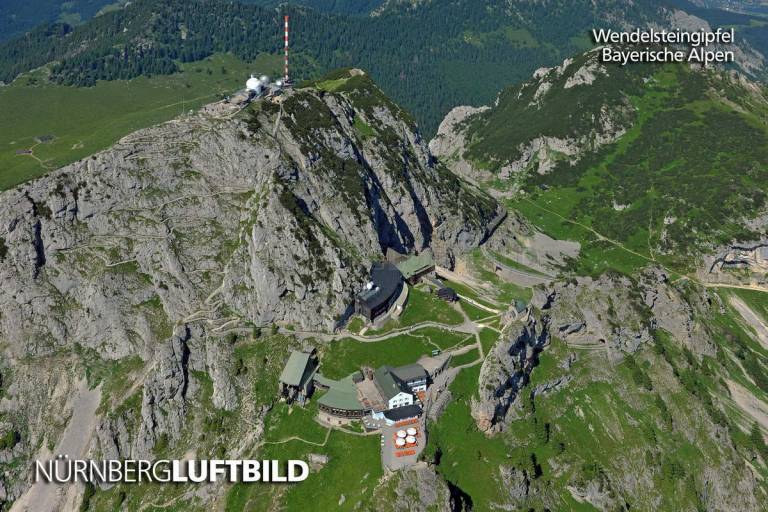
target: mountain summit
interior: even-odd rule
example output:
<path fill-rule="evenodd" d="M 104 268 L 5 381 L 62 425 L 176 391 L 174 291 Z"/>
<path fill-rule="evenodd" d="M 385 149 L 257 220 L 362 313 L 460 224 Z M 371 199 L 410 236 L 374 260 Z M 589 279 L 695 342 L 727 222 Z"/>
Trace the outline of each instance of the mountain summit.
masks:
<path fill-rule="evenodd" d="M 3 412 L 14 417 L 15 428 L 26 433 L 14 452 L 14 459 L 29 460 L 51 423 L 44 412 L 56 409 L 54 401 L 81 385 L 65 366 L 51 372 L 52 379 L 40 379 L 32 370 L 36 358 L 80 353 L 104 361 L 145 361 L 149 372 L 144 380 L 144 405 L 125 416 L 104 415 L 98 428 L 100 452 L 147 457 L 162 439 L 178 435 L 194 390 L 185 388 L 190 368 L 211 372 L 214 406 L 230 410 L 237 400 L 220 339 L 240 332 L 232 326 L 284 326 L 330 332 L 350 310 L 354 294 L 367 282 L 369 266 L 391 248 L 401 253 L 431 251 L 439 263 L 450 267 L 455 256 L 480 244 L 503 214 L 497 202 L 435 163 L 410 116 L 385 97 L 363 71 L 344 69 L 314 83 L 289 90 L 275 99 L 258 99 L 237 114 L 211 114 L 216 108 L 133 133 L 108 150 L 0 194 L 1 304 L 0 326 L 6 351 L 1 366 L 8 387 L 7 368 L 13 367 L 12 385 Z M 26 462 L 8 482 L 7 495 L 18 498 L 26 480 Z M 34 400 L 26 393 L 32 388 L 46 391 Z"/>

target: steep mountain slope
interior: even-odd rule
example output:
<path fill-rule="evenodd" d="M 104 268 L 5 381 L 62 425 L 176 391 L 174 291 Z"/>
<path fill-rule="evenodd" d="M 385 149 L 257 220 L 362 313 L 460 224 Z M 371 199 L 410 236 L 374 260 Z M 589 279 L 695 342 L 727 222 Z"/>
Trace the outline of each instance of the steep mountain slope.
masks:
<path fill-rule="evenodd" d="M 745 399 L 732 390 L 740 389 L 762 407 L 766 402 L 767 351 L 725 303 L 727 291 L 708 291 L 697 286 L 671 282 L 663 272 L 652 270 L 635 277 L 605 275 L 596 280 L 580 278 L 552 285 L 534 293 L 532 318 L 511 325 L 478 370 L 469 373 L 453 391 L 455 401 L 432 430 L 437 451 L 437 472 L 464 491 L 479 509 L 530 507 L 564 510 L 762 510 L 766 497 L 765 478 L 768 453 L 764 438 L 765 416 L 756 409 L 742 409 Z M 471 466 L 472 476 L 451 467 L 477 453 L 482 462 Z M 463 447 L 456 446 L 464 431 Z"/>
<path fill-rule="evenodd" d="M 27 487 L 28 460 L 57 446 L 65 424 L 87 436 L 95 426 L 98 439 L 89 454 L 146 456 L 161 452 L 171 439 L 189 447 L 203 428 L 186 415 L 207 403 L 206 415 L 235 410 L 249 418 L 272 401 L 273 374 L 293 340 L 278 337 L 250 347 L 240 358 L 245 368 L 258 353 L 261 371 L 242 381 L 236 393 L 232 340 L 278 323 L 293 328 L 330 331 L 348 311 L 354 294 L 367 279 L 367 267 L 390 247 L 403 251 L 431 249 L 442 264 L 450 266 L 456 255 L 481 243 L 500 211 L 496 202 L 434 163 L 412 120 L 357 69 L 334 74 L 332 93 L 321 84 L 292 91 L 280 105 L 261 100 L 236 119 L 208 114 L 186 117 L 132 134 L 108 150 L 3 194 L 0 209 L 1 304 L 0 335 L 2 388 L 0 414 L 3 433 L 15 432 L 13 441 L 0 447 L 3 476 L 1 501 L 18 499 Z M 98 383 L 97 412 L 66 417 Z M 245 434 L 223 440 L 228 451 L 261 434 L 250 427 Z M 51 366 L 44 376 L 36 371 L 42 366 Z"/>
<path fill-rule="evenodd" d="M 129 2 L 125 0 L 87 0 L 75 2 L 60 0 L 37 0 L 29 1 L 7 0 L 0 5 L 0 42 L 14 38 L 44 23 L 61 22 L 74 26 L 106 12 L 123 8 Z M 303 5 L 324 12 L 365 15 L 381 5 L 383 0 L 296 0 L 290 3 L 297 5 Z M 242 0 L 242 3 L 275 7 L 284 3 L 278 0 Z"/>
<path fill-rule="evenodd" d="M 236 115 L 223 104 L 130 135 L 109 149 L 0 195 L 0 508 L 61 500 L 69 509 L 98 510 L 308 510 L 733 510 L 762 511 L 768 501 L 768 322 L 765 181 L 768 168 L 768 104 L 764 88 L 737 75 L 671 66 L 605 67 L 587 52 L 503 92 L 494 106 L 451 111 L 429 151 L 411 116 L 386 97 L 365 73 L 349 68 L 302 85 L 278 103 L 259 101 Z M 422 463 L 406 473 L 387 474 L 380 468 L 380 436 L 322 428 L 315 420 L 317 401 L 302 409 L 275 402 L 275 381 L 290 349 L 316 345 L 324 356 L 352 343 L 356 357 L 322 363 L 346 369 L 380 349 L 388 355 L 423 341 L 415 335 L 373 343 L 328 335 L 348 314 L 353 292 L 365 282 L 367 266 L 387 250 L 432 250 L 441 265 L 454 268 L 462 301 L 449 311 L 471 326 L 476 345 L 456 356 L 442 381 L 450 391 L 429 411 L 428 444 Z M 300 486 L 191 485 L 88 487 L 56 496 L 43 486 L 30 486 L 29 461 L 65 451 L 93 458 L 302 458 L 312 461 L 312 477 Z M 78 56 L 75 44 L 53 74 L 77 76 L 88 61 L 110 65 L 112 35 L 138 53 L 117 71 L 135 74 L 146 52 L 159 57 L 153 65 L 191 58 L 230 43 L 204 39 L 196 5 L 156 22 L 174 34 L 182 20 L 190 38 L 154 47 L 151 16 L 133 18 L 129 29 L 103 16 L 105 33 L 81 29 L 64 36 L 87 50 Z M 461 13 L 467 3 L 453 2 L 454 12 L 435 2 L 388 2 L 378 16 L 403 21 L 414 13 Z M 530 41 L 525 33 L 501 31 L 490 23 L 462 38 L 468 45 L 491 49 L 501 38 Z M 573 2 L 554 15 L 580 25 L 593 3 Z M 531 19 L 554 7 L 552 2 L 530 2 Z M 626 6 L 608 3 L 612 17 Z M 132 47 L 145 36 L 148 48 Z"/>
<path fill-rule="evenodd" d="M 530 81 L 503 91 L 494 105 L 478 109 L 461 106 L 448 114 L 430 148 L 448 167 L 481 184 L 551 236 L 580 242 L 581 253 L 562 268 L 562 277 L 535 288 L 527 316 L 511 320 L 480 366 L 457 378 L 451 389 L 454 400 L 431 430 L 435 468 L 468 503 L 482 509 L 528 507 L 555 510 L 762 510 L 768 493 L 764 483 L 768 467 L 768 346 L 766 342 L 765 229 L 763 192 L 768 170 L 768 104 L 764 88 L 737 75 L 672 66 L 604 66 L 589 51 L 554 68 L 538 70 Z M 493 238 L 484 252 L 486 275 L 505 261 L 520 267 L 521 254 Z M 457 471 L 455 466 L 475 457 L 478 461 Z"/>
<path fill-rule="evenodd" d="M 94 16 L 104 7 L 112 4 L 116 6 L 121 3 L 116 0 L 86 0 L 75 2 L 60 0 L 37 0 L 33 1 L 17 0 L 6 0 L 0 6 L 0 41 L 4 41 L 18 36 L 40 24 L 59 21 L 75 25 Z"/>
<path fill-rule="evenodd" d="M 641 266 L 655 260 L 681 272 L 699 267 L 702 253 L 711 253 L 722 244 L 759 238 L 764 230 L 763 224 L 746 222 L 763 214 L 766 207 L 764 190 L 768 176 L 768 97 L 763 87 L 734 74 L 695 71 L 682 66 L 649 67 L 641 66 L 616 67 L 599 64 L 596 52 L 590 52 L 552 69 L 539 70 L 531 81 L 504 91 L 494 107 L 479 112 L 459 110 L 447 118 L 432 146 L 434 152 L 473 179 L 490 181 L 533 217 L 544 215 L 551 231 L 557 215 L 579 222 L 584 231 L 591 229 L 637 253 Z M 604 248 L 606 243 L 586 233 L 585 237 Z"/>

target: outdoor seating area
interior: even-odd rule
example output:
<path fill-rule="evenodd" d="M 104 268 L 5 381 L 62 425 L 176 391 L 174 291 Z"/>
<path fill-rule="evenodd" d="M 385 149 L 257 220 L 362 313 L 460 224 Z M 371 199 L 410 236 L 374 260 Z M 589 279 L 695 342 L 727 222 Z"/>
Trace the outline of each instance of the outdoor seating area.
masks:
<path fill-rule="evenodd" d="M 396 432 L 393 437 L 396 458 L 411 454 L 415 454 L 414 448 L 418 445 L 421 434 L 415 426 L 411 426 L 406 429 L 401 429 Z"/>
<path fill-rule="evenodd" d="M 417 418 L 400 421 L 395 424 L 384 427 L 382 431 L 381 447 L 382 451 L 382 460 L 385 466 L 391 470 L 395 470 L 415 464 L 426 445 L 426 433 L 424 423 Z"/>

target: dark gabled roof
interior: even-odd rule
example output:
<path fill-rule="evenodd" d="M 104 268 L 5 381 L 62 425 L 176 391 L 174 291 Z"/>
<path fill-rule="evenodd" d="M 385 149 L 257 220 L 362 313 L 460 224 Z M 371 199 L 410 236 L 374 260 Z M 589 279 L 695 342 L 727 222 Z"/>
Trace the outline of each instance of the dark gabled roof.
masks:
<path fill-rule="evenodd" d="M 371 271 L 371 281 L 373 284 L 373 288 L 364 290 L 358 295 L 358 299 L 364 303 L 370 309 L 374 309 L 380 305 L 388 301 L 392 295 L 396 292 L 403 278 L 396 266 L 388 262 L 378 262 L 373 264 Z"/>
<path fill-rule="evenodd" d="M 420 364 L 412 364 L 395 368 L 391 368 L 390 371 L 394 376 L 404 382 L 412 381 L 416 380 L 427 379 L 428 375 L 425 369 Z"/>
<path fill-rule="evenodd" d="M 383 366 L 377 369 L 374 374 L 374 380 L 378 388 L 382 395 L 387 401 L 391 399 L 401 392 L 411 393 L 409 388 L 401 381 L 393 376 L 391 367 Z"/>
<path fill-rule="evenodd" d="M 418 417 L 422 414 L 422 410 L 420 406 L 414 404 L 414 405 L 405 406 L 385 411 L 383 413 L 385 417 L 391 421 L 399 421 L 416 417 Z"/>
<path fill-rule="evenodd" d="M 449 287 L 443 287 L 438 290 L 437 294 L 439 298 L 444 299 L 456 300 L 458 297 L 458 295 L 454 289 Z"/>

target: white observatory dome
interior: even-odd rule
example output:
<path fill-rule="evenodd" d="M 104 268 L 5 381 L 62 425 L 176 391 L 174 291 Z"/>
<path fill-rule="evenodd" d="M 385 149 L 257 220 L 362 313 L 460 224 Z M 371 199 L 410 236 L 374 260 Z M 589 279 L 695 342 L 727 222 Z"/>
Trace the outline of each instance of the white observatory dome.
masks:
<path fill-rule="evenodd" d="M 262 85 L 263 86 L 269 83 L 269 77 L 266 75 L 262 75 L 259 79 Z"/>
<path fill-rule="evenodd" d="M 262 87 L 262 85 L 261 81 L 257 78 L 255 76 L 251 75 L 251 77 L 247 80 L 246 85 L 246 89 L 250 91 L 260 91 Z"/>

